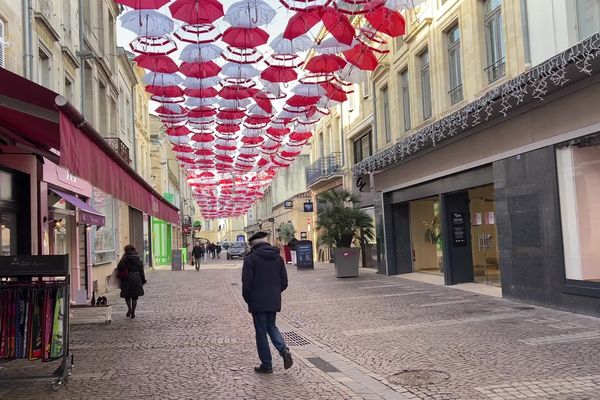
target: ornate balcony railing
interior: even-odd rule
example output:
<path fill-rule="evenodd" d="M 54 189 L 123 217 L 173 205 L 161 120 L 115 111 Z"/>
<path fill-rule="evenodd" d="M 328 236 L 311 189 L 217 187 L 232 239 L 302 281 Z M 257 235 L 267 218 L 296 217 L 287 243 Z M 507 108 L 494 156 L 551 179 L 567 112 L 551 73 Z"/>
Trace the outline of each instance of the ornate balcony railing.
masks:
<path fill-rule="evenodd" d="M 129 149 L 127 145 L 119 138 L 115 137 L 108 137 L 104 139 L 128 164 L 131 164 L 131 161 L 129 153 Z"/>
<path fill-rule="evenodd" d="M 342 174 L 342 156 L 341 152 L 335 152 L 319 159 L 306 168 L 306 176 L 307 186 L 310 186 L 319 180 Z"/>

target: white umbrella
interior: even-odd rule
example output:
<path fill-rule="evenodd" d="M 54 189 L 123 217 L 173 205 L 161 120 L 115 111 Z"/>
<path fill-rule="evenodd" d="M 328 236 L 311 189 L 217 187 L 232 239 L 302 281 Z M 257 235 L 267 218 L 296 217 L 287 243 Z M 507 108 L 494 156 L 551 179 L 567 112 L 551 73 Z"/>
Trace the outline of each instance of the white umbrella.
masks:
<path fill-rule="evenodd" d="M 224 16 L 224 20 L 235 27 L 251 28 L 268 24 L 272 21 L 276 14 L 276 12 L 272 7 L 262 0 L 243 0 L 235 3 L 230 6 Z"/>
<path fill-rule="evenodd" d="M 250 78 L 257 77 L 261 72 L 250 64 L 243 64 L 228 62 L 222 66 L 221 72 L 224 76 L 236 78 Z"/>
<path fill-rule="evenodd" d="M 171 34 L 174 29 L 174 24 L 172 19 L 168 16 L 158 11 L 142 9 L 140 10 L 132 10 L 125 13 L 120 16 L 122 27 L 132 32 L 141 37 L 162 37 Z"/>
<path fill-rule="evenodd" d="M 333 37 L 331 37 L 324 40 L 320 43 L 313 46 L 314 50 L 318 53 L 323 54 L 337 54 L 344 51 L 351 49 L 354 45 L 358 43 L 355 38 L 352 44 L 350 45 L 343 44 Z"/>
<path fill-rule="evenodd" d="M 204 78 L 198 78 L 188 77 L 183 80 L 182 86 L 186 87 L 190 89 L 196 89 L 213 87 L 219 84 L 222 79 L 217 76 L 212 77 Z"/>
<path fill-rule="evenodd" d="M 220 57 L 223 50 L 218 46 L 214 44 L 208 43 L 203 44 L 190 44 L 185 47 L 181 52 L 179 59 L 186 62 L 205 62 L 214 60 Z"/>
<path fill-rule="evenodd" d="M 342 80 L 354 83 L 362 83 L 365 78 L 363 71 L 357 67 L 349 63 L 342 69 L 336 73 Z"/>
<path fill-rule="evenodd" d="M 265 133 L 263 129 L 253 129 L 247 128 L 242 131 L 242 135 L 248 137 L 258 137 L 264 135 L 264 133 Z"/>
<path fill-rule="evenodd" d="M 326 90 L 322 86 L 318 84 L 300 83 L 291 89 L 292 93 L 302 96 L 311 97 L 320 97 L 326 95 Z"/>
<path fill-rule="evenodd" d="M 250 99 L 231 99 L 233 100 L 225 99 L 220 99 L 218 103 L 218 105 L 224 108 L 245 108 L 249 106 L 252 102 Z"/>
<path fill-rule="evenodd" d="M 218 102 L 218 98 L 216 97 L 202 98 L 192 97 L 188 97 L 188 98 L 185 103 L 185 105 L 192 107 L 196 107 L 209 106 L 213 105 Z"/>
<path fill-rule="evenodd" d="M 146 74 L 143 78 L 143 82 L 147 85 L 162 86 L 174 86 L 178 85 L 182 82 L 182 78 L 179 74 L 175 73 L 171 74 L 159 73 L 151 72 Z"/>
<path fill-rule="evenodd" d="M 272 48 L 275 54 L 294 55 L 298 53 L 310 50 L 314 45 L 314 41 L 305 34 L 290 40 L 290 39 L 283 38 L 283 34 L 280 34 L 270 42 L 269 46 Z"/>

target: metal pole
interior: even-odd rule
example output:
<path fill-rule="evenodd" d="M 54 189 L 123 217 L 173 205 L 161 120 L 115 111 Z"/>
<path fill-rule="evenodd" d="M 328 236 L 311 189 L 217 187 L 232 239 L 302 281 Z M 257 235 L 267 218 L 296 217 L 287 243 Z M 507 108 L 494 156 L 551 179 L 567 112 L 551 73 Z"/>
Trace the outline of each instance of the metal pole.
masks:
<path fill-rule="evenodd" d="M 32 50 L 33 46 L 32 31 L 33 24 L 32 23 L 32 15 L 33 13 L 32 0 L 23 0 L 23 20 L 24 28 L 23 32 L 24 38 L 24 77 L 30 80 L 33 80 L 33 55 Z"/>

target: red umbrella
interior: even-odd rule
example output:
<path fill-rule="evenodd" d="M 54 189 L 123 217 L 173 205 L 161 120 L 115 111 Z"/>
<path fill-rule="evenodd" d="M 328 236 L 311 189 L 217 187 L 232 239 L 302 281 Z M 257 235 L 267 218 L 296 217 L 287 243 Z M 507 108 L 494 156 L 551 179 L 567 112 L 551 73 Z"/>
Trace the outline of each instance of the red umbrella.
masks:
<path fill-rule="evenodd" d="M 273 108 L 271 100 L 267 97 L 262 95 L 259 93 L 253 97 L 257 105 L 263 110 L 268 113 L 272 113 L 273 112 Z"/>
<path fill-rule="evenodd" d="M 306 63 L 305 68 L 309 71 L 315 73 L 330 73 L 338 71 L 344 67 L 347 63 L 344 59 L 334 54 L 322 54 L 316 56 L 312 58 Z"/>
<path fill-rule="evenodd" d="M 193 153 L 194 151 L 194 149 L 189 146 L 181 145 L 175 145 L 177 146 L 173 146 L 172 150 L 175 152 L 182 153 Z"/>
<path fill-rule="evenodd" d="M 244 143 L 248 145 L 257 145 L 262 143 L 263 141 L 264 143 L 264 138 L 259 136 L 260 137 L 247 137 L 245 136 L 240 140 Z"/>
<path fill-rule="evenodd" d="M 195 78 L 202 79 L 215 76 L 219 74 L 222 68 L 212 61 L 206 62 L 183 62 L 179 68 L 179 71 L 186 76 Z"/>
<path fill-rule="evenodd" d="M 288 67 L 276 66 L 270 66 L 261 72 L 261 79 L 271 82 L 280 82 L 285 83 L 293 81 L 297 79 L 297 75 L 296 71 L 292 68 Z"/>
<path fill-rule="evenodd" d="M 217 114 L 216 110 L 210 107 L 198 107 L 189 111 L 188 116 L 190 118 L 207 118 L 213 116 Z"/>
<path fill-rule="evenodd" d="M 266 44 L 270 34 L 259 28 L 229 27 L 223 34 L 222 41 L 233 47 L 236 47 L 242 49 L 254 48 L 260 45 Z"/>
<path fill-rule="evenodd" d="M 220 110 L 218 114 L 217 113 L 217 118 L 222 119 L 235 120 L 243 118 L 246 116 L 246 112 L 244 110 L 232 109 L 226 109 L 224 110 Z"/>
<path fill-rule="evenodd" d="M 184 126 L 178 126 L 180 127 L 172 128 L 168 128 L 165 132 L 170 136 L 185 136 L 189 134 L 190 132 L 188 128 Z"/>
<path fill-rule="evenodd" d="M 224 15 L 223 5 L 218 0 L 176 0 L 169 7 L 171 14 L 174 18 L 192 25 L 207 24 L 212 23 Z"/>
<path fill-rule="evenodd" d="M 290 140 L 295 141 L 302 142 L 300 141 L 305 141 L 311 138 L 312 137 L 312 133 L 310 132 L 294 132 L 289 135 Z"/>
<path fill-rule="evenodd" d="M 368 70 L 372 71 L 376 69 L 378 62 L 377 58 L 372 50 L 366 45 L 362 43 L 360 43 L 348 50 L 343 52 L 344 55 L 347 61 L 362 70 Z"/>
<path fill-rule="evenodd" d="M 115 0 L 115 2 L 135 9 L 158 9 L 166 4 L 171 0 Z"/>
<path fill-rule="evenodd" d="M 181 87 L 177 86 L 162 86 L 150 85 L 146 87 L 146 91 L 151 94 L 162 97 L 179 97 L 184 95 L 184 91 Z"/>
<path fill-rule="evenodd" d="M 313 97 L 297 95 L 295 95 L 291 97 L 285 102 L 289 105 L 293 107 L 306 107 L 314 105 L 319 101 L 319 97 Z"/>
<path fill-rule="evenodd" d="M 354 28 L 348 19 L 348 17 L 335 9 L 331 7 L 327 7 L 325 12 L 322 15 L 322 20 L 326 28 L 338 42 L 348 45 L 351 45 L 354 39 L 355 34 L 355 30 Z"/>
<path fill-rule="evenodd" d="M 212 150 L 208 149 L 198 149 L 193 152 L 197 155 L 203 156 L 207 156 L 214 155 L 214 153 Z"/>
<path fill-rule="evenodd" d="M 226 86 L 222 88 L 219 92 L 219 96 L 225 99 L 234 100 L 239 100 L 253 97 L 257 91 L 257 89 L 251 88 L 250 89 L 240 85 L 229 85 L 231 86 Z"/>
<path fill-rule="evenodd" d="M 342 87 L 336 84 L 332 83 L 324 83 L 320 85 L 325 89 L 327 93 L 327 97 L 333 101 L 342 102 L 347 101 L 347 94 Z"/>
<path fill-rule="evenodd" d="M 250 116 L 244 121 L 245 125 L 255 126 L 258 125 L 264 125 L 268 124 L 271 120 L 272 119 L 268 116 Z"/>
<path fill-rule="evenodd" d="M 294 39 L 308 32 L 313 27 L 321 21 L 322 10 L 322 6 L 314 6 L 298 12 L 292 16 L 288 22 L 283 34 L 283 38 L 288 39 Z"/>
<path fill-rule="evenodd" d="M 277 137 L 285 136 L 285 135 L 289 134 L 290 130 L 289 128 L 278 128 L 270 127 L 268 128 L 267 129 L 267 133 L 272 136 Z"/>
<path fill-rule="evenodd" d="M 214 88 L 212 87 L 208 87 L 210 88 L 202 88 L 194 89 L 186 88 L 185 91 L 185 95 L 192 97 L 203 98 L 207 98 L 214 97 L 218 95 L 218 91 Z"/>
<path fill-rule="evenodd" d="M 216 131 L 222 133 L 233 133 L 237 132 L 241 129 L 239 125 L 229 124 L 222 124 L 217 126 Z"/>
<path fill-rule="evenodd" d="M 208 133 L 197 133 L 199 134 L 195 134 L 190 138 L 194 141 L 197 142 L 206 143 L 214 141 L 214 136 Z"/>
<path fill-rule="evenodd" d="M 234 159 L 230 156 L 224 155 L 219 155 L 215 157 L 217 160 L 225 163 L 233 163 Z"/>
<path fill-rule="evenodd" d="M 154 72 L 163 73 L 173 73 L 177 72 L 178 68 L 177 64 L 173 60 L 173 59 L 165 55 L 154 55 L 140 54 L 133 59 L 134 63 L 135 61 L 139 67 L 147 69 Z"/>
<path fill-rule="evenodd" d="M 373 27 L 378 31 L 393 37 L 403 36 L 406 32 L 405 18 L 399 12 L 386 7 L 382 7 L 366 14 L 365 15 L 366 18 Z"/>

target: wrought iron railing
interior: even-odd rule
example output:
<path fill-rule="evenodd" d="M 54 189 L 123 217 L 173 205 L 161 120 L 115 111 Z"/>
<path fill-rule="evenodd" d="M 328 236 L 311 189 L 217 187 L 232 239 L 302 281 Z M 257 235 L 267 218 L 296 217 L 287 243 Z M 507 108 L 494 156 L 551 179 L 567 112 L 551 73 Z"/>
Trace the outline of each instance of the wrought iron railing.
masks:
<path fill-rule="evenodd" d="M 488 80 L 490 84 L 505 75 L 505 58 L 502 58 L 483 69 L 488 75 Z"/>
<path fill-rule="evenodd" d="M 127 145 L 119 138 L 115 137 L 108 137 L 104 139 L 121 157 L 122 158 L 129 164 L 131 164 L 131 160 L 129 154 L 129 149 Z"/>
<path fill-rule="evenodd" d="M 342 173 L 342 156 L 341 152 L 335 152 L 319 159 L 306 168 L 306 181 L 309 186 L 321 179 L 330 177 Z"/>

